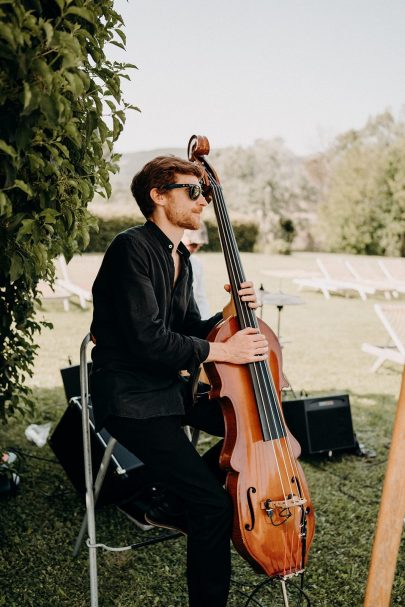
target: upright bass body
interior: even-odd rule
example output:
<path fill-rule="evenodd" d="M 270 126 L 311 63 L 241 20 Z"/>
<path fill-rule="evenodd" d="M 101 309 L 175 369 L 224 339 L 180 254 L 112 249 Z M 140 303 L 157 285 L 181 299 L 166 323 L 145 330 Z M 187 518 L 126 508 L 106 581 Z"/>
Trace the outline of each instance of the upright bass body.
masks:
<path fill-rule="evenodd" d="M 230 222 L 218 177 L 204 157 L 210 150 L 206 137 L 194 136 L 189 141 L 188 158 L 200 166 L 204 175 L 206 200 L 213 201 L 222 247 L 237 315 L 222 322 L 210 333 L 208 340 L 224 342 L 241 329 L 253 326 L 265 335 L 269 344 L 269 360 L 242 365 L 234 365 L 226 363 L 208 363 L 205 367 L 212 386 L 211 397 L 220 398 L 225 421 L 225 437 L 220 463 L 227 472 L 226 486 L 234 505 L 233 543 L 241 555 L 250 562 L 254 569 L 271 577 L 283 578 L 303 572 L 314 531 L 314 512 L 303 471 L 297 459 L 301 448 L 286 427 L 281 405 L 280 391 L 284 384 L 280 346 L 274 332 L 238 297 L 238 291 L 245 278 L 233 230 Z"/>
<path fill-rule="evenodd" d="M 286 436 L 264 441 L 255 400 L 252 396 L 251 384 L 248 367 L 221 363 L 208 363 L 205 367 L 212 386 L 211 396 L 220 399 L 225 421 L 225 439 L 219 464 L 227 473 L 226 486 L 234 505 L 234 520 L 232 538 L 235 548 L 252 566 L 255 570 L 271 577 L 285 577 L 303 571 L 314 532 L 314 513 L 303 471 L 297 459 L 300 452 L 300 446 L 286 428 Z M 280 345 L 274 333 L 266 324 L 259 320 L 260 331 L 266 336 L 270 347 L 269 363 L 278 395 L 283 384 Z M 234 316 L 214 328 L 208 337 L 209 341 L 225 341 L 239 329 L 238 320 Z"/>

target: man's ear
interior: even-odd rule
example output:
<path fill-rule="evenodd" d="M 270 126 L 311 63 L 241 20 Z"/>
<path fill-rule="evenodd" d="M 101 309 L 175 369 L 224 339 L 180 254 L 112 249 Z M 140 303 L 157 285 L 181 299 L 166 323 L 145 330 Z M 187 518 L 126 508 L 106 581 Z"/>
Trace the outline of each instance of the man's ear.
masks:
<path fill-rule="evenodd" d="M 161 192 L 156 188 L 154 188 L 150 190 L 150 196 L 153 201 L 156 205 L 163 206 L 167 205 L 166 204 L 166 194 Z"/>

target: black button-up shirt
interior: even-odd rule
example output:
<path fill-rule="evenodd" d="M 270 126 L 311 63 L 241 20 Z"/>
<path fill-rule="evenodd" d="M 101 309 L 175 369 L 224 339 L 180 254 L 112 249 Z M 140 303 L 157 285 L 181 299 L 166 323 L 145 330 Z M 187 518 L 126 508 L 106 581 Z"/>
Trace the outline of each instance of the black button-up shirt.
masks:
<path fill-rule="evenodd" d="M 153 223 L 148 221 L 145 225 L 131 228 L 119 234 L 108 248 L 93 286 L 94 313 L 91 331 L 97 342 L 92 352 L 93 366 L 91 389 L 96 426 L 100 428 L 109 414 L 135 418 L 143 418 L 184 413 L 184 382 L 179 376 L 179 371 L 185 369 L 191 372 L 208 356 L 209 344 L 205 339 L 209 332 L 222 317 L 220 313 L 202 322 L 192 289 L 192 272 L 187 248 L 181 242 L 178 249 L 181 259 L 180 274 L 174 286 L 173 242 Z"/>

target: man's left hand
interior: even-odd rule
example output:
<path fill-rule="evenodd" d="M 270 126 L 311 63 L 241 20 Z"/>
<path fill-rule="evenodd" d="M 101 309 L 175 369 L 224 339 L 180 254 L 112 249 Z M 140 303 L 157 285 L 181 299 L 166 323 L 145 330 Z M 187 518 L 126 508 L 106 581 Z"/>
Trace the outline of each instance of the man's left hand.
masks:
<path fill-rule="evenodd" d="M 238 295 L 242 301 L 248 302 L 248 306 L 253 309 L 256 309 L 261 306 L 257 299 L 256 293 L 253 284 L 254 283 L 250 281 L 246 281 L 240 284 L 240 288 L 238 291 Z M 231 288 L 230 284 L 225 284 L 224 288 L 227 292 L 231 292 Z"/>

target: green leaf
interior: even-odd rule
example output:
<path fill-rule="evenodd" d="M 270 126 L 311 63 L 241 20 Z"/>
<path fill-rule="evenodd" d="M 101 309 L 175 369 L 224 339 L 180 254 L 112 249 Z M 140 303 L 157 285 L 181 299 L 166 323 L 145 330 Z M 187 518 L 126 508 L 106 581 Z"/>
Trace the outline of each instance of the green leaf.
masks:
<path fill-rule="evenodd" d="M 114 116 L 113 117 L 113 140 L 116 141 L 120 134 L 122 130 L 122 124 L 119 119 Z"/>
<path fill-rule="evenodd" d="M 70 155 L 68 148 L 64 145 L 59 142 L 54 142 L 54 144 L 68 159 Z"/>
<path fill-rule="evenodd" d="M 65 76 L 69 83 L 71 91 L 72 91 L 75 96 L 80 96 L 83 92 L 84 88 L 84 84 L 83 81 L 77 73 L 73 73 L 68 71 L 66 71 Z"/>
<path fill-rule="evenodd" d="M 1 38 L 7 41 L 14 50 L 16 46 L 15 34 L 14 36 L 14 34 L 11 27 L 8 26 L 3 23 L 0 23 L 0 38 Z"/>
<path fill-rule="evenodd" d="M 140 112 L 141 114 L 142 110 L 140 108 L 131 104 L 125 104 L 125 108 L 128 109 L 134 110 Z"/>
<path fill-rule="evenodd" d="M 109 42 L 111 43 L 110 44 L 118 47 L 125 51 L 126 49 L 126 48 L 123 43 L 113 40 Z"/>
<path fill-rule="evenodd" d="M 16 152 L 14 148 L 10 145 L 5 142 L 4 140 L 0 139 L 0 150 L 4 152 L 10 156 L 14 158 L 16 157 Z"/>
<path fill-rule="evenodd" d="M 48 47 L 52 41 L 54 29 L 49 21 L 46 21 L 42 23 L 42 27 L 46 35 L 47 45 Z"/>
<path fill-rule="evenodd" d="M 117 28 L 116 27 L 115 32 L 121 39 L 124 44 L 126 44 L 126 36 L 124 32 L 121 29 Z"/>
<path fill-rule="evenodd" d="M 41 76 L 41 77 L 49 87 L 52 83 L 53 77 L 53 71 L 43 59 L 38 58 L 33 61 L 32 66 L 32 70 Z"/>
<path fill-rule="evenodd" d="M 22 180 L 16 179 L 12 187 L 14 188 L 18 188 L 26 193 L 29 197 L 33 197 L 33 192 L 30 186 Z"/>
<path fill-rule="evenodd" d="M 7 230 L 11 232 L 12 231 L 13 231 L 16 226 L 21 222 L 26 215 L 26 213 L 21 212 L 16 214 L 15 214 L 10 222 L 7 227 Z"/>
<path fill-rule="evenodd" d="M 13 254 L 11 258 L 10 270 L 9 272 L 10 278 L 10 282 L 13 283 L 21 277 L 23 273 L 24 269 L 24 268 L 21 256 L 18 254 Z"/>
<path fill-rule="evenodd" d="M 0 216 L 7 217 L 11 216 L 12 210 L 12 205 L 10 200 L 7 195 L 3 192 L 0 192 Z"/>
<path fill-rule="evenodd" d="M 60 215 L 59 211 L 55 210 L 57 209 L 48 208 L 40 212 L 39 216 L 44 218 L 46 223 L 53 224 L 57 221 L 56 220 Z"/>
<path fill-rule="evenodd" d="M 18 231 L 16 238 L 17 242 L 21 240 L 21 237 L 28 234 L 32 234 L 34 229 L 35 224 L 35 220 L 33 219 L 24 219 L 22 223 L 22 225 Z"/>
<path fill-rule="evenodd" d="M 65 14 L 66 15 L 72 14 L 80 17 L 91 23 L 94 23 L 94 18 L 93 13 L 85 8 L 79 7 L 69 7 Z"/>
<path fill-rule="evenodd" d="M 97 128 L 98 124 L 98 117 L 95 111 L 90 111 L 87 118 L 86 133 L 88 138 L 90 137 L 93 131 Z"/>
<path fill-rule="evenodd" d="M 77 145 L 79 146 L 81 143 L 81 138 L 75 122 L 71 121 L 65 125 L 65 130 L 68 137 L 70 139 Z"/>
<path fill-rule="evenodd" d="M 28 107 L 30 103 L 32 98 L 32 93 L 29 84 L 26 82 L 24 82 L 24 99 L 23 108 L 24 110 Z"/>
<path fill-rule="evenodd" d="M 54 97 L 47 95 L 43 95 L 40 104 L 41 110 L 47 121 L 49 126 L 58 122 L 59 119 L 61 106 L 59 101 L 55 101 Z"/>

